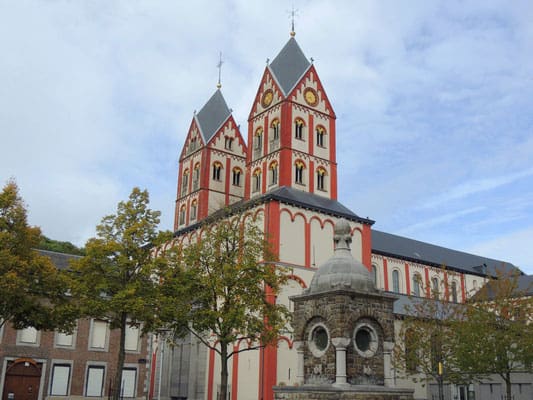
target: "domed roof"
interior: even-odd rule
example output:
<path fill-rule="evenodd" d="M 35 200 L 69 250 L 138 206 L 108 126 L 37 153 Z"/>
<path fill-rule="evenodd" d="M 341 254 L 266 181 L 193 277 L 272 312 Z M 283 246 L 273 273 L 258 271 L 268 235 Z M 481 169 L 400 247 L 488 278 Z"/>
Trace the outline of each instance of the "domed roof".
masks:
<path fill-rule="evenodd" d="M 334 233 L 334 242 L 335 248 L 334 255 L 320 266 L 314 276 L 307 292 L 308 294 L 315 293 L 324 292 L 337 289 L 347 289 L 370 292 L 376 290 L 374 282 L 368 269 L 360 262 L 354 259 L 350 251 L 351 235 L 351 229 L 348 221 L 342 219 L 335 224 Z"/>

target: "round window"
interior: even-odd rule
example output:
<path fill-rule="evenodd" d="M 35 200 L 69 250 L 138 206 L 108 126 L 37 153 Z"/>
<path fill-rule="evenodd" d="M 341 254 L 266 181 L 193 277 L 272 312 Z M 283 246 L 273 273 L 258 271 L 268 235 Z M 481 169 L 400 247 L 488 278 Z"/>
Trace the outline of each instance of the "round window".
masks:
<path fill-rule="evenodd" d="M 308 345 L 311 352 L 315 357 L 320 357 L 325 354 L 329 346 L 329 333 L 325 325 L 319 323 L 310 329 L 308 340 Z"/>
<path fill-rule="evenodd" d="M 354 333 L 354 342 L 356 351 L 363 357 L 369 357 L 373 356 L 376 352 L 378 348 L 378 336 L 374 328 L 370 324 L 366 323 L 359 323 L 356 327 Z"/>

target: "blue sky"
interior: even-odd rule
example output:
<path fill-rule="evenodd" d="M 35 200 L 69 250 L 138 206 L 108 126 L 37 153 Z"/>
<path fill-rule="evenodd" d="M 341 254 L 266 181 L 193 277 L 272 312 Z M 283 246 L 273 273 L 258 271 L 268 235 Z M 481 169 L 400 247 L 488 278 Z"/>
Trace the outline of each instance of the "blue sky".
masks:
<path fill-rule="evenodd" d="M 533 274 L 533 43 L 533 3 L 529 1 L 295 1 L 297 39 L 305 54 L 312 58 L 336 112 L 339 173 L 339 200 L 358 214 L 376 220 L 376 229 L 511 262 Z M 199 110 L 216 89 L 218 53 L 223 51 L 222 90 L 237 122 L 244 126 L 267 59 L 273 59 L 289 38 L 291 1 L 60 1 L 0 0 L 0 131 L 2 146 L 0 181 L 15 177 L 29 209 L 30 223 L 40 226 L 48 237 L 83 244 L 103 216 L 114 212 L 118 201 L 126 198 L 134 185 L 149 189 L 153 208 L 162 210 L 162 229 L 172 229 L 178 155 L 195 109 Z"/>

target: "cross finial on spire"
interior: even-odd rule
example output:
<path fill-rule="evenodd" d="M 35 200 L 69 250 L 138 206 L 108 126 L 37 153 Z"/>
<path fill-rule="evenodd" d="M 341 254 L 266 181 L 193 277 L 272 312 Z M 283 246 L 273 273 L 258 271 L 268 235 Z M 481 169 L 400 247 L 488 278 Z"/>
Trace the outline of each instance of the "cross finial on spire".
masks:
<path fill-rule="evenodd" d="M 221 84 L 221 70 L 223 62 L 222 57 L 222 52 L 220 52 L 219 57 L 219 61 L 217 65 L 218 70 L 218 79 L 217 88 L 220 89 L 222 85 Z"/>
<path fill-rule="evenodd" d="M 295 21 L 295 16 L 297 16 L 297 14 L 298 10 L 294 8 L 294 4 L 290 13 L 291 23 L 291 29 L 290 36 L 293 37 L 295 36 L 295 29 L 294 25 Z"/>

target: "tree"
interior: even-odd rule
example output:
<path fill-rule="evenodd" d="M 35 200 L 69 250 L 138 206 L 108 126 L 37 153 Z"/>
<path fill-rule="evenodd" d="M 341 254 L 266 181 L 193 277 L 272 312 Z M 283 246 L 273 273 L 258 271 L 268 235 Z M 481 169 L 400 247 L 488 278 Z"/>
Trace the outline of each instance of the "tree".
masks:
<path fill-rule="evenodd" d="M 220 399 L 225 400 L 227 395 L 228 375 L 228 361 L 236 353 L 256 349 L 275 342 L 288 321 L 288 311 L 284 306 L 274 303 L 275 295 L 286 281 L 287 277 L 285 271 L 272 263 L 274 258 L 264 234 L 250 218 L 246 218 L 241 215 L 234 215 L 210 224 L 203 225 L 199 231 L 196 240 L 186 246 L 177 246 L 168 251 L 168 269 L 162 278 L 162 295 L 160 317 L 174 333 L 176 337 L 183 337 L 190 332 L 204 344 L 219 355 L 221 363 L 220 387 Z M 251 343 L 249 347 L 237 350 L 229 346 L 242 338 Z"/>
<path fill-rule="evenodd" d="M 402 321 L 399 337 L 394 350 L 394 363 L 398 371 L 402 372 L 406 376 L 411 377 L 415 382 L 419 380 L 424 382 L 437 381 L 440 400 L 444 400 L 443 386 L 444 382 L 461 382 L 462 378 L 456 367 L 457 362 L 453 344 L 453 322 L 456 318 L 458 310 L 458 305 L 440 297 L 439 288 L 432 288 L 432 297 L 412 297 L 410 302 L 405 308 L 405 315 Z"/>
<path fill-rule="evenodd" d="M 125 357 L 125 336 L 128 326 L 139 326 L 146 322 L 146 327 L 151 326 L 150 322 L 154 317 L 156 302 L 157 283 L 153 278 L 154 271 L 158 269 L 163 259 L 152 255 L 152 247 L 168 239 L 168 235 L 157 231 L 160 212 L 149 209 L 149 196 L 147 191 L 142 191 L 138 188 L 133 188 L 128 201 L 118 203 L 116 215 L 105 216 L 96 228 L 97 238 L 89 239 L 86 245 L 86 256 L 76 261 L 73 267 L 73 290 L 84 315 L 108 320 L 112 329 L 120 329 L 120 341 L 117 357 L 117 365 L 113 398 L 118 399 L 121 393 L 122 373 Z"/>
<path fill-rule="evenodd" d="M 511 373 L 532 370 L 533 360 L 533 298 L 530 293 L 530 289 L 519 285 L 521 278 L 517 273 L 506 274 L 498 273 L 496 279 L 491 279 L 464 307 L 462 316 L 454 325 L 454 348 L 459 370 L 466 376 L 473 380 L 480 379 L 490 374 L 498 374 L 505 382 L 507 399 L 511 399 Z"/>
<path fill-rule="evenodd" d="M 79 248 L 70 242 L 66 241 L 60 241 L 54 240 L 42 235 L 37 247 L 39 249 L 51 251 L 68 254 L 80 255 L 82 256 L 86 254 L 83 248 Z"/>
<path fill-rule="evenodd" d="M 28 226 L 25 206 L 18 192 L 18 187 L 14 181 L 9 181 L 4 187 L 0 195 L 0 327 L 9 320 L 18 329 L 31 326 L 37 329 L 58 329 L 69 330 L 73 327 L 76 317 L 76 311 L 66 294 L 68 289 L 67 280 L 63 273 L 57 269 L 49 258 L 41 255 L 34 249 L 40 240 L 41 234 L 39 227 Z"/>

